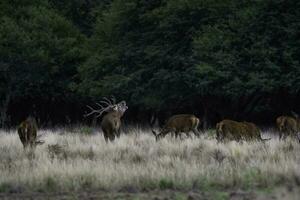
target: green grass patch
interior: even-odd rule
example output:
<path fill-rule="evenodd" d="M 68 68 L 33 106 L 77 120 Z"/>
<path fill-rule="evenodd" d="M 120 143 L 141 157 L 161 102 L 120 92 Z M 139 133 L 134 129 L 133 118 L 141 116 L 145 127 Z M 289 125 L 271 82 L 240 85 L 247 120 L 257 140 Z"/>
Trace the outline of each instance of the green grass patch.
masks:
<path fill-rule="evenodd" d="M 174 188 L 174 184 L 172 180 L 162 179 L 159 181 L 159 188 L 162 189 L 173 189 Z"/>
<path fill-rule="evenodd" d="M 226 200 L 230 199 L 229 193 L 227 192 L 216 191 L 211 193 L 212 197 L 212 199 L 217 200 Z"/>
<path fill-rule="evenodd" d="M 7 183 L 3 183 L 1 184 L 0 185 L 0 191 L 1 193 L 8 192 L 10 190 L 11 186 L 11 184 Z"/>
<path fill-rule="evenodd" d="M 56 182 L 54 178 L 50 176 L 49 176 L 45 178 L 45 185 L 46 191 L 55 191 L 57 188 Z"/>
<path fill-rule="evenodd" d="M 86 126 L 82 126 L 81 128 L 80 126 L 79 133 L 86 135 L 91 135 L 93 132 L 93 128 Z"/>

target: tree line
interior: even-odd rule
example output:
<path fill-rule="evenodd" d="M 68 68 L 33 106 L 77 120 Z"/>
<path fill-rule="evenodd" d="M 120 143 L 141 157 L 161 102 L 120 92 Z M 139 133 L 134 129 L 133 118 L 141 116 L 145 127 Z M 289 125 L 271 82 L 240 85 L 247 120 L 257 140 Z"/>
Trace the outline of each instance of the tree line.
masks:
<path fill-rule="evenodd" d="M 204 121 L 205 128 L 224 118 L 252 121 L 263 124 L 274 123 L 275 117 L 282 114 L 289 114 L 292 110 L 300 113 L 300 34 L 300 2 L 296 0 L 153 0 L 36 0 L 2 0 L 0 6 L 0 127 L 12 127 L 29 115 L 35 116 L 42 125 L 55 125 L 69 123 L 90 123 L 91 119 L 83 118 L 87 104 L 91 105 L 105 96 L 114 96 L 119 100 L 126 100 L 129 108 L 124 119 L 129 123 L 143 123 L 148 124 L 158 120 L 162 124 L 166 118 L 174 114 L 185 113 L 193 113 Z"/>

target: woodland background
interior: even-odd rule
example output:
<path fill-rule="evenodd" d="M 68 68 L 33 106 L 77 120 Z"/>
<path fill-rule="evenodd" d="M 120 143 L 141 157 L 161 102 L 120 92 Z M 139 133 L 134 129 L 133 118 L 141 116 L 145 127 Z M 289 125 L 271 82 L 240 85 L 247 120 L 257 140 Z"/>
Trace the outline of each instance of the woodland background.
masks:
<path fill-rule="evenodd" d="M 36 116 L 41 126 L 47 126 L 82 123 L 91 123 L 91 119 L 84 119 L 83 114 L 87 111 L 86 104 L 91 105 L 105 96 L 114 96 L 119 100 L 126 100 L 129 108 L 124 117 L 126 123 L 151 124 L 156 118 L 161 123 L 172 114 L 183 113 L 192 113 L 204 120 L 204 127 L 213 126 L 216 121 L 226 118 L 252 121 L 264 125 L 274 124 L 275 117 L 282 114 L 289 114 L 292 110 L 300 113 L 300 1 L 294 0 L 125 0 L 1 0 L 0 5 L 0 127 L 13 127 L 30 114 Z"/>

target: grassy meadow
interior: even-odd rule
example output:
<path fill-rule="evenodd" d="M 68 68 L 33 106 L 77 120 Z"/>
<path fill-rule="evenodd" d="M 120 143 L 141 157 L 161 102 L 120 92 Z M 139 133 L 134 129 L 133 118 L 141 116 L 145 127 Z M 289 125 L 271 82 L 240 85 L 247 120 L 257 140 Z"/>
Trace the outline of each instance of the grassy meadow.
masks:
<path fill-rule="evenodd" d="M 101 133 L 91 133 L 88 128 L 79 128 L 72 130 L 63 129 L 51 130 L 43 130 L 39 131 L 46 143 L 37 147 L 34 153 L 24 152 L 22 145 L 15 130 L 0 132 L 0 193 L 45 192 L 67 192 L 86 191 L 127 192 L 132 193 L 169 190 L 180 191 L 189 191 L 240 190 L 245 191 L 258 190 L 266 192 L 278 187 L 297 188 L 300 184 L 300 146 L 297 141 L 289 138 L 285 141 L 280 141 L 271 131 L 262 133 L 264 138 L 273 137 L 269 142 L 247 142 L 239 143 L 235 142 L 219 143 L 214 139 L 213 131 L 207 131 L 199 138 L 190 138 L 176 139 L 169 136 L 157 142 L 149 130 L 134 128 L 129 129 L 128 134 L 124 134 L 112 143 L 106 143 Z"/>

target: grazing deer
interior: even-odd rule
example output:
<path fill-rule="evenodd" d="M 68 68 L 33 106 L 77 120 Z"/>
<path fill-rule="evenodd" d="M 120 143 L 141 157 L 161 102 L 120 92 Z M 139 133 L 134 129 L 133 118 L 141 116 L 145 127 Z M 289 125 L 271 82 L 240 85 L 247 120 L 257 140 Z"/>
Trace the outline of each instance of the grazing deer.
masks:
<path fill-rule="evenodd" d="M 21 123 L 18 127 L 18 134 L 21 141 L 25 150 L 29 145 L 31 148 L 35 148 L 36 146 L 37 145 L 42 144 L 45 142 L 41 140 L 36 140 L 38 139 L 37 132 L 37 125 L 36 120 L 32 117 L 28 117 L 26 120 Z"/>
<path fill-rule="evenodd" d="M 200 121 L 195 115 L 185 114 L 181 114 L 179 115 L 175 115 L 168 119 L 167 123 L 166 123 L 158 135 L 153 129 L 152 131 L 157 141 L 158 140 L 166 136 L 169 132 L 175 133 L 175 137 L 177 138 L 180 133 L 183 132 L 188 136 L 190 131 L 193 131 L 196 136 L 200 136 L 200 134 L 198 130 L 197 129 L 200 122 Z"/>
<path fill-rule="evenodd" d="M 84 116 L 86 116 L 86 117 L 91 115 L 93 114 L 97 114 L 96 118 L 100 117 L 104 112 L 108 112 L 104 116 L 101 123 L 101 127 L 103 131 L 104 137 L 106 142 L 108 142 L 108 140 L 113 141 L 115 138 L 120 136 L 121 118 L 125 112 L 128 108 L 125 101 L 122 101 L 116 104 L 114 97 L 111 102 L 108 98 L 103 98 L 105 99 L 99 102 L 101 103 L 95 103 L 101 108 L 97 110 L 89 106 L 86 106 L 92 111 Z M 100 105 L 103 104 L 105 105 Z"/>
<path fill-rule="evenodd" d="M 256 125 L 252 123 L 248 122 L 239 122 L 231 120 L 222 120 L 222 121 L 216 124 L 216 135 L 217 135 L 216 139 L 219 141 L 224 141 L 224 139 L 239 141 L 244 140 L 251 140 L 255 139 L 256 140 L 263 141 L 270 140 L 270 138 L 264 140 L 261 136 L 260 131 Z"/>

